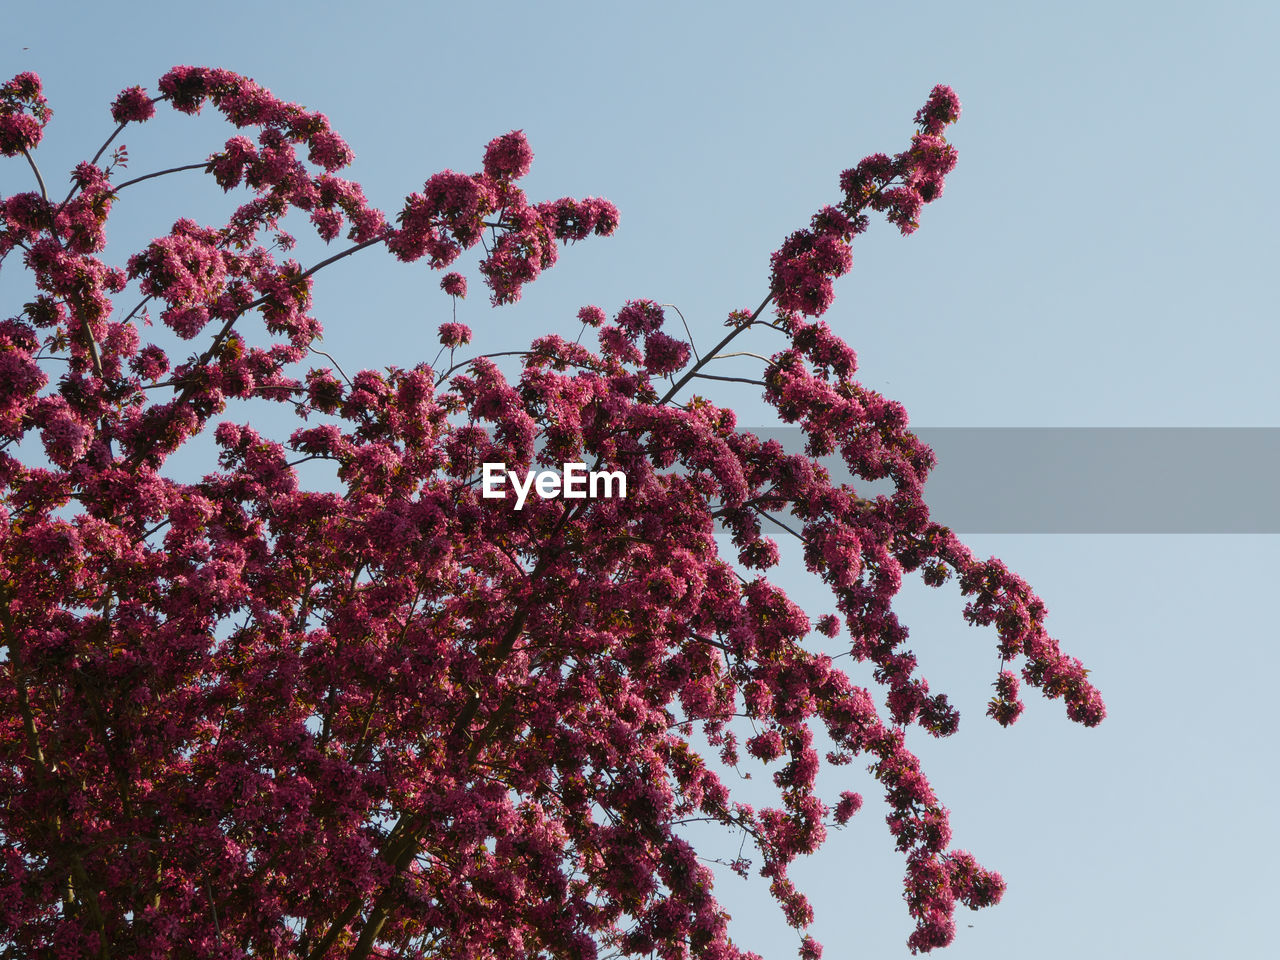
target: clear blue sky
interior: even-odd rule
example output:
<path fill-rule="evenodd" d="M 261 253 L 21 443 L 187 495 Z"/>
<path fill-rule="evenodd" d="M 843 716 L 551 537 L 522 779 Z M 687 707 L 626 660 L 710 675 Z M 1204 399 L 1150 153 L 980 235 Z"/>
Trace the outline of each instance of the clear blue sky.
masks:
<path fill-rule="evenodd" d="M 573 331 L 577 307 L 592 302 L 611 312 L 634 296 L 678 304 L 705 346 L 728 311 L 763 298 L 769 252 L 835 194 L 837 173 L 870 152 L 904 147 L 913 114 L 935 82 L 954 85 L 965 107 L 953 137 L 961 162 L 916 235 L 905 239 L 882 223 L 859 241 L 828 320 L 858 349 L 864 381 L 905 404 L 917 426 L 1280 426 L 1276 308 L 1276 71 L 1280 10 L 1274 3 L 791 3 L 679 4 L 437 3 L 137 3 L 10 3 L 0 44 L 0 72 L 38 71 L 56 115 L 40 160 L 51 180 L 92 151 L 110 127 L 106 107 L 118 91 L 184 63 L 229 67 L 327 115 L 358 153 L 353 175 L 385 210 L 440 168 L 474 170 L 490 137 L 523 127 L 537 156 L 525 186 L 536 199 L 602 194 L 623 212 L 618 235 L 574 246 L 514 307 L 490 311 L 477 276 L 459 314 L 485 348 L 512 348 L 547 330 Z M 1111 716 L 1095 731 L 1067 723 L 1060 704 L 1029 699 L 1025 719 L 1005 732 L 981 715 L 995 669 L 994 636 L 964 626 L 958 592 L 910 587 L 903 606 L 925 674 L 963 709 L 960 734 L 937 745 L 914 739 L 953 818 L 956 842 L 1005 874 L 1010 890 L 1000 907 L 960 917 L 959 941 L 942 956 L 964 958 L 1263 955 L 1278 894 L 1273 680 L 1277 667 L 1274 536 L 1024 536 L 970 536 L 978 553 L 999 555 L 1037 587 L 1064 648 L 1085 660 L 1108 702 Z M 450 310 L 433 274 L 374 253 L 321 274 L 316 298 L 328 348 L 348 369 L 432 359 L 435 327 Z M 910 924 L 899 896 L 902 867 L 873 802 L 796 875 L 813 896 L 827 956 L 903 957 Z M 127 137 L 132 173 L 203 158 L 227 135 L 219 123 L 165 114 Z M 742 941 L 769 957 L 794 956 L 795 939 L 754 883 L 728 879 L 719 890 Z M 212 185 L 195 175 L 128 200 L 140 240 L 202 205 Z M 816 614 L 831 609 L 793 555 L 778 578 Z M 0 167 L 0 194 L 28 188 L 23 167 Z M 8 314 L 19 291 L 13 273 L 0 274 L 0 307 Z M 747 390 L 740 423 L 767 422 Z M 1217 470 L 1215 463 L 1187 462 L 1190 476 Z M 843 769 L 871 797 L 858 767 Z"/>

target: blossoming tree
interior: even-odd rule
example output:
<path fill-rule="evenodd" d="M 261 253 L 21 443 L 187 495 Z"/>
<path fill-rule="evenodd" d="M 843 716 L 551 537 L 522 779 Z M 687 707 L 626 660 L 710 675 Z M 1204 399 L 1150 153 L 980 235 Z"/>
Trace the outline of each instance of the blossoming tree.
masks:
<path fill-rule="evenodd" d="M 930 516 L 921 494 L 933 455 L 909 432 L 903 408 L 855 381 L 855 353 L 820 320 L 873 212 L 910 234 L 957 159 L 943 132 L 960 112 L 950 88 L 934 88 L 903 153 L 868 157 L 841 175 L 839 196 L 777 249 L 760 306 L 730 313 L 721 342 L 698 355 L 651 300 L 578 312 L 591 346 L 544 335 L 523 352 L 517 380 L 482 355 L 352 376 L 319 361 L 310 290 L 316 271 L 370 246 L 443 271 L 465 250 L 484 244 L 478 269 L 495 305 L 510 302 L 557 258 L 557 243 L 612 233 L 618 212 L 604 199 L 530 201 L 518 185 L 533 156 L 520 132 L 493 139 L 476 174 L 435 173 L 391 221 L 339 172 L 353 156 L 322 115 L 279 100 L 251 80 L 224 70 L 181 67 L 114 100 L 115 132 L 57 197 L 33 157 L 51 114 L 32 73 L 0 87 L 0 154 L 29 165 L 33 190 L 0 197 L 0 257 L 7 272 L 25 269 L 35 291 L 0 328 L 0 957 L 454 957 L 739 956 L 707 868 L 678 828 L 687 817 L 714 820 L 745 839 L 808 958 L 822 950 L 804 931 L 813 914 L 787 869 L 860 808 L 858 794 L 817 795 L 820 763 L 868 762 L 891 808 L 887 823 L 906 862 L 905 893 L 916 952 L 950 943 L 957 903 L 977 908 L 999 900 L 1004 881 L 951 843 L 948 815 L 904 741 L 911 724 L 941 738 L 956 731 L 957 711 L 921 677 L 891 604 L 907 570 L 936 586 L 956 574 L 970 622 L 994 625 L 1002 664 L 988 713 L 1005 725 L 1020 715 L 1019 676 L 1092 726 L 1105 711 L 1083 668 L 1046 634 L 1043 603 L 996 559 L 981 561 Z M 123 263 L 102 260 L 109 213 L 156 173 L 125 180 L 120 131 L 151 118 L 159 102 L 189 114 L 209 103 L 242 130 L 197 167 L 245 201 L 218 227 L 182 219 Z M 783 341 L 759 374 L 764 399 L 808 438 L 801 454 L 737 428 L 733 412 L 692 391 L 715 385 L 706 364 L 758 327 Z M 809 617 L 764 575 L 780 556 L 765 528 L 802 541 L 806 566 L 829 585 L 837 610 L 815 626 L 872 669 L 884 707 L 819 651 Z M 497 499 L 481 494 L 483 463 L 535 468 L 577 461 L 624 474 L 627 497 Z M 231 397 L 271 405 L 302 422 L 283 443 L 244 423 L 216 423 L 219 467 L 192 484 L 165 475 L 166 458 L 210 427 Z M 770 765 L 777 802 L 757 809 L 732 794 L 715 770 L 741 763 Z M 335 254 L 309 266 L 277 257 L 287 213 L 307 218 Z M 891 479 L 894 492 L 870 498 L 832 480 L 817 459 L 837 452 L 858 479 Z M 332 462 L 337 490 L 303 490 L 296 469 L 305 459 Z M 438 329 L 451 358 L 469 347 L 471 331 L 451 321 Z M 147 340 L 153 311 L 190 352 Z M 461 298 L 467 279 L 449 272 L 441 286 Z M 728 556 L 717 550 L 717 523 L 733 533 Z"/>

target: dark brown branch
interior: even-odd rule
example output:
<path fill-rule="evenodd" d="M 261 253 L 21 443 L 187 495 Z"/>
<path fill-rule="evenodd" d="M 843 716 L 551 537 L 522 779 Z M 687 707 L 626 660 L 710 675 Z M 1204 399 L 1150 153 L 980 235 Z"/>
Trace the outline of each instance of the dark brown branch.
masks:
<path fill-rule="evenodd" d="M 189 164 L 158 171 L 131 179 L 115 186 L 113 192 L 117 193 L 125 187 L 172 173 L 198 169 L 203 170 L 208 168 L 208 161 L 197 163 Z"/>
<path fill-rule="evenodd" d="M 42 198 L 48 203 L 48 196 L 44 180 L 40 171 L 29 151 L 24 147 L 22 152 L 34 174 L 37 180 Z"/>
<path fill-rule="evenodd" d="M 767 388 L 767 384 L 763 381 L 745 378 L 721 376 L 698 373 L 694 378 L 722 381 L 743 383 Z"/>
<path fill-rule="evenodd" d="M 749 319 L 735 326 L 712 350 L 708 355 L 698 362 L 677 382 L 668 391 L 658 402 L 658 406 L 664 405 L 668 402 L 711 360 L 718 356 L 721 350 L 726 346 L 742 332 L 750 327 L 773 299 L 773 294 L 769 293 Z"/>
<path fill-rule="evenodd" d="M 125 127 L 128 121 L 123 121 L 118 124 L 116 128 L 98 150 L 90 161 L 90 164 L 95 166 L 102 155 L 114 140 Z M 76 194 L 77 186 L 75 184 L 59 206 L 59 214 Z"/>

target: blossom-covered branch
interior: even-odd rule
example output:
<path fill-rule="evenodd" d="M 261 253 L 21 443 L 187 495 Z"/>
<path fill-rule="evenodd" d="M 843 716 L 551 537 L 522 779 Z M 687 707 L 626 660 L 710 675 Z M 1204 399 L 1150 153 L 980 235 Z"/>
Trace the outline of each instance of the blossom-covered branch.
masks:
<path fill-rule="evenodd" d="M 752 956 L 732 940 L 710 869 L 680 831 L 687 822 L 714 821 L 748 844 L 806 959 L 822 950 L 805 932 L 813 912 L 788 870 L 864 806 L 854 789 L 819 796 L 819 737 L 831 740 L 830 765 L 862 759 L 885 795 L 890 830 L 906 861 L 905 894 L 915 952 L 951 943 L 956 908 L 997 902 L 1005 882 L 952 843 L 948 814 L 905 741 L 909 727 L 948 737 L 960 716 L 922 677 L 892 603 L 909 571 L 935 586 L 956 577 L 970 622 L 995 626 L 1000 660 L 989 714 L 1003 725 L 1018 719 L 1021 682 L 1065 701 L 1069 718 L 1093 726 L 1106 712 L 1083 667 L 1047 634 L 1044 603 L 998 560 L 981 561 L 930 515 L 923 495 L 934 455 L 909 431 L 904 408 L 856 382 L 856 354 L 821 319 L 873 213 L 910 234 L 956 162 L 945 132 L 961 108 L 948 87 L 933 90 L 902 153 L 868 157 L 841 174 L 838 194 L 773 254 L 760 307 L 730 313 L 722 340 L 702 355 L 651 299 L 577 310 L 586 344 L 546 334 L 523 350 L 452 358 L 472 343 L 472 330 L 449 315 L 437 332 L 448 361 L 346 373 L 316 345 L 312 276 L 374 247 L 443 274 L 440 288 L 455 304 L 468 293 L 462 253 L 474 249 L 494 306 L 511 302 L 558 259 L 561 244 L 614 232 L 619 212 L 600 197 L 532 202 L 520 187 L 534 154 L 519 130 L 492 139 L 476 173 L 433 173 L 392 218 L 369 205 L 359 184 L 337 176 L 353 155 L 325 118 L 227 70 L 175 67 L 152 93 L 130 87 L 111 104 L 116 128 L 58 205 L 40 188 L 0 198 L 0 260 L 16 249 L 37 293 L 0 324 L 0 710 L 0 782 L 0 947 L 21 956 L 280 958 L 693 956 L 718 960 Z M 120 265 L 103 260 L 108 221 L 122 184 L 99 161 L 122 129 L 148 121 L 162 104 L 192 115 L 210 105 L 238 129 L 199 167 L 240 203 L 224 224 L 182 219 Z M 627 496 L 513 500 L 486 496 L 486 464 L 535 470 L 576 461 L 625 476 Z M 0 87 L 0 155 L 31 162 L 52 116 L 37 77 L 24 73 Z M 738 427 L 734 412 L 687 387 L 747 379 L 807 443 L 794 453 Z M 835 611 L 813 619 L 767 578 L 781 555 L 762 522 L 798 539 L 806 568 L 828 584 Z M 309 268 L 275 254 L 293 243 L 279 228 L 289 212 L 304 214 L 322 242 L 346 244 Z M 220 453 L 198 483 L 165 476 L 166 458 L 209 430 Z M 759 809 L 733 795 L 713 767 L 766 766 L 777 796 Z M 297 429 L 273 439 L 263 419 L 217 422 L 231 398 L 276 405 Z M 859 483 L 889 478 L 894 492 L 872 497 L 831 481 L 818 458 L 838 453 Z M 336 466 L 334 489 L 305 489 L 295 468 L 315 458 Z M 759 326 L 785 338 L 770 357 L 727 348 Z M 758 378 L 715 376 L 708 364 L 735 355 L 763 363 Z M 835 664 L 840 656 L 869 664 L 886 707 Z M 267 333 L 252 341 L 240 319 L 256 311 Z M 512 380 L 492 360 L 506 354 L 520 359 Z M 171 334 L 148 333 L 150 307 Z"/>

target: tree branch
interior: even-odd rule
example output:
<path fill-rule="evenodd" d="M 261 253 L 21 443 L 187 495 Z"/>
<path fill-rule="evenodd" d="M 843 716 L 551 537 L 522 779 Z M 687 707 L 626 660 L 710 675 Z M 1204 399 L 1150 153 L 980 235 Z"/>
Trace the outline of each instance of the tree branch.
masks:
<path fill-rule="evenodd" d="M 23 147 L 22 152 L 34 174 L 37 180 L 42 198 L 48 203 L 48 196 L 44 180 L 40 171 L 29 151 Z"/>
<path fill-rule="evenodd" d="M 208 161 L 169 168 L 133 178 L 115 186 L 113 192 L 117 193 L 124 188 L 141 182 L 173 173 L 198 169 L 204 170 L 208 168 Z"/>
<path fill-rule="evenodd" d="M 748 320 L 736 325 L 708 355 L 698 362 L 678 381 L 667 392 L 658 402 L 658 406 L 664 405 L 674 397 L 707 363 L 718 355 L 722 349 L 735 339 L 741 332 L 750 327 L 773 299 L 773 294 L 769 293 Z"/>

